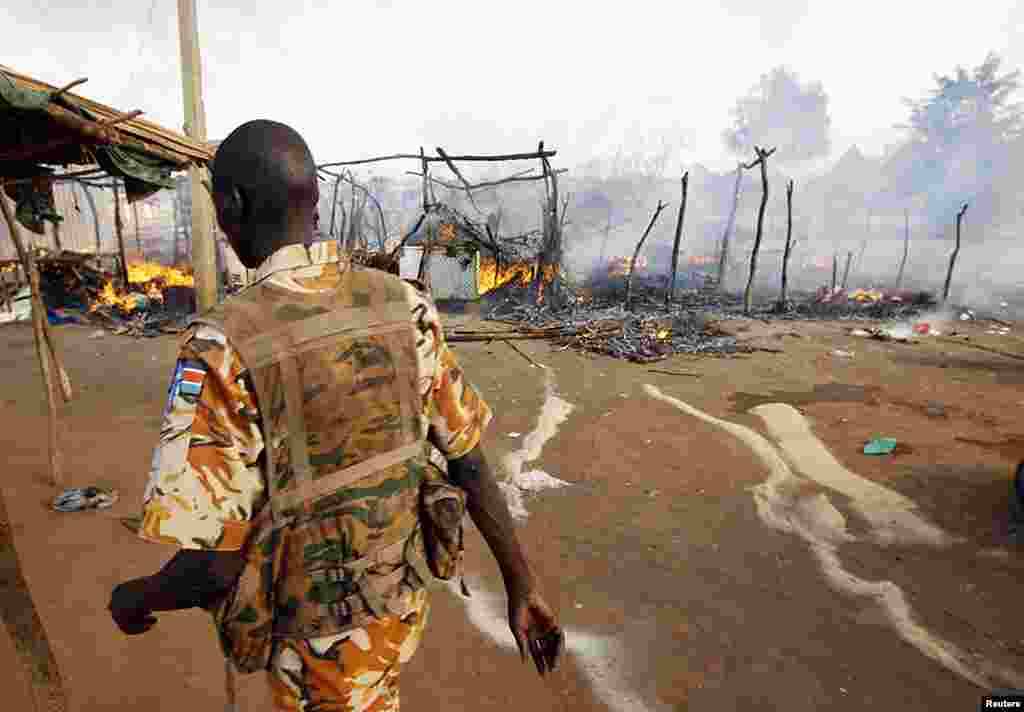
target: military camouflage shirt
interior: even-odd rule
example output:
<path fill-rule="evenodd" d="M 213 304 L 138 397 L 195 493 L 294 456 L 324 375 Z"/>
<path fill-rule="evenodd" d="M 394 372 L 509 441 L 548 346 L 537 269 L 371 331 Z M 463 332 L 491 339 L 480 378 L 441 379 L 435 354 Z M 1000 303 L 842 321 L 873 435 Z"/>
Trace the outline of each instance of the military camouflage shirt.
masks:
<path fill-rule="evenodd" d="M 154 452 L 149 481 L 144 494 L 143 522 L 138 535 L 146 540 L 173 544 L 185 549 L 240 550 L 248 533 L 251 516 L 267 502 L 266 485 L 258 460 L 264 446 L 252 383 L 245 366 L 222 332 L 202 324 L 185 332 L 165 408 L 159 443 Z M 491 418 L 491 410 L 472 385 L 466 381 L 458 362 L 445 344 L 439 316 L 429 296 L 406 282 L 413 306 L 410 318 L 418 328 L 419 380 L 424 416 L 435 433 L 434 442 L 446 459 L 456 459 L 473 450 Z M 277 251 L 255 272 L 254 279 L 270 279 L 278 286 L 298 292 L 334 287 L 347 264 L 336 257 L 335 243 L 314 243 L 310 248 L 295 244 Z"/>

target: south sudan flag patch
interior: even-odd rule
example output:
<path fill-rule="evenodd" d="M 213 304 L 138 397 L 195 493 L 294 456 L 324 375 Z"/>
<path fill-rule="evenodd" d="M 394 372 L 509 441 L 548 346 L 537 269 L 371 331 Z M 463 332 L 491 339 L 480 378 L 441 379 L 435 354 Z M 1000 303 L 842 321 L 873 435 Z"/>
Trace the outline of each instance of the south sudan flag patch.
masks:
<path fill-rule="evenodd" d="M 177 364 L 175 374 L 170 391 L 169 401 L 173 403 L 174 398 L 181 395 L 186 402 L 194 403 L 201 394 L 207 372 L 207 366 L 201 361 L 190 359 L 180 359 Z"/>

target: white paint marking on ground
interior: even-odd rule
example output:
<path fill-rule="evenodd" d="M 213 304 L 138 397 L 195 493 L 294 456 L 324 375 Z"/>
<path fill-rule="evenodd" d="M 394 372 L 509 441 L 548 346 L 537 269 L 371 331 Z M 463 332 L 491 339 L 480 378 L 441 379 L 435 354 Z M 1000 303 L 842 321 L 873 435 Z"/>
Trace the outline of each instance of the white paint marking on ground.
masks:
<path fill-rule="evenodd" d="M 502 462 L 506 476 L 505 480 L 499 483 L 508 503 L 510 512 L 515 519 L 520 520 L 525 519 L 528 515 L 523 498 L 523 492 L 537 492 L 547 489 L 563 487 L 570 484 L 539 470 L 530 470 L 523 473 L 523 466 L 538 459 L 546 442 L 556 435 L 559 426 L 566 421 L 574 406 L 557 395 L 553 371 L 545 366 L 545 400 L 541 408 L 536 427 L 524 437 L 522 447 L 506 455 Z"/>
<path fill-rule="evenodd" d="M 934 635 L 913 620 L 913 616 L 902 590 L 890 581 L 871 582 L 857 577 L 844 569 L 837 550 L 840 543 L 857 541 L 846 529 L 845 519 L 824 494 L 801 498 L 798 493 L 802 478 L 795 475 L 778 451 L 767 439 L 749 428 L 713 417 L 684 402 L 664 394 L 654 386 L 644 385 L 645 392 L 651 397 L 666 403 L 685 413 L 732 434 L 748 446 L 769 469 L 770 477 L 752 488 L 758 513 L 764 522 L 773 528 L 798 535 L 808 543 L 830 584 L 841 592 L 872 599 L 880 606 L 899 635 L 926 656 L 973 683 L 987 689 L 1001 686 L 994 681 L 1008 682 L 1014 688 L 1024 687 L 1024 676 L 1015 671 L 967 654 L 955 645 Z"/>
<path fill-rule="evenodd" d="M 944 547 L 964 540 L 952 536 L 925 520 L 917 512 L 917 505 L 910 499 L 859 475 L 844 467 L 814 434 L 806 418 L 793 406 L 782 403 L 772 403 L 755 407 L 750 412 L 761 418 L 783 457 L 792 468 L 804 476 L 850 498 L 852 507 L 871 524 L 874 537 L 882 544 L 903 543 Z"/>
<path fill-rule="evenodd" d="M 580 671 L 585 675 L 598 699 L 610 708 L 619 712 L 669 712 L 670 708 L 662 704 L 650 704 L 631 691 L 623 673 L 625 665 L 630 657 L 622 644 L 613 637 L 595 635 L 567 627 L 565 631 L 566 641 L 566 653 L 572 654 Z M 457 585 L 448 587 L 454 597 L 462 603 L 472 624 L 502 647 L 518 655 L 518 649 L 508 626 L 505 598 L 475 587 L 472 598 L 468 599 L 460 594 Z M 527 664 L 532 667 L 533 663 L 528 655 Z"/>

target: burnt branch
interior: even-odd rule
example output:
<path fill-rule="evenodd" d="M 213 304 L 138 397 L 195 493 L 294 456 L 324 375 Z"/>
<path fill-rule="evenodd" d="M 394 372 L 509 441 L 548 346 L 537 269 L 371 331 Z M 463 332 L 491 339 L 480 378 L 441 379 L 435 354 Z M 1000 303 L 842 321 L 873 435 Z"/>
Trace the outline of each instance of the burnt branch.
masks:
<path fill-rule="evenodd" d="M 448 167 L 460 182 L 465 190 L 467 196 L 473 208 L 479 213 L 483 214 L 477 205 L 473 197 L 471 184 L 465 178 L 450 158 L 441 147 L 436 147 L 436 151 L 440 157 L 444 160 Z"/>
<path fill-rule="evenodd" d="M 943 291 L 943 302 L 948 301 L 952 277 L 954 271 L 955 265 L 961 246 L 961 226 L 964 215 L 968 207 L 966 202 L 956 216 L 956 220 L 955 247 L 950 256 L 950 260 Z"/>
<path fill-rule="evenodd" d="M 511 154 L 489 155 L 470 155 L 450 156 L 448 160 L 453 161 L 476 162 L 494 162 L 520 160 L 529 160 L 541 158 L 550 158 L 557 155 L 557 151 L 551 150 L 549 151 Z M 417 160 L 429 162 L 441 162 L 446 160 L 439 157 L 425 157 L 414 154 L 393 154 L 371 158 L 321 164 L 317 167 L 323 169 L 338 166 L 348 166 L 395 160 Z"/>
<path fill-rule="evenodd" d="M 638 258 L 643 245 L 661 213 L 668 205 L 659 201 L 655 211 L 648 225 L 636 247 L 631 261 L 629 267 L 629 272 L 626 277 L 625 306 L 628 310 L 631 308 L 630 299 L 631 301 L 632 283 Z"/>

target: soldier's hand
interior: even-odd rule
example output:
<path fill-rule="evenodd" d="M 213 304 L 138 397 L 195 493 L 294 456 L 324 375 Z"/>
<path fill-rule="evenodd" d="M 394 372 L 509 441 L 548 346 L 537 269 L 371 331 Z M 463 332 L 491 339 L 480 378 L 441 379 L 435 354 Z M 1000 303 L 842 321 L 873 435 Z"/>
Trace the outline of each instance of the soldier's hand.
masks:
<path fill-rule="evenodd" d="M 547 672 L 556 670 L 560 656 L 564 647 L 564 632 L 559 628 L 553 611 L 538 593 L 533 592 L 522 594 L 513 594 L 509 600 L 509 622 L 523 661 L 526 662 L 526 652 L 528 649 L 541 677 Z"/>
<path fill-rule="evenodd" d="M 130 635 L 136 635 L 147 632 L 154 626 L 157 620 L 150 610 L 144 605 L 145 587 L 145 579 L 136 579 L 119 584 L 113 590 L 108 608 L 114 621 L 123 633 Z"/>

